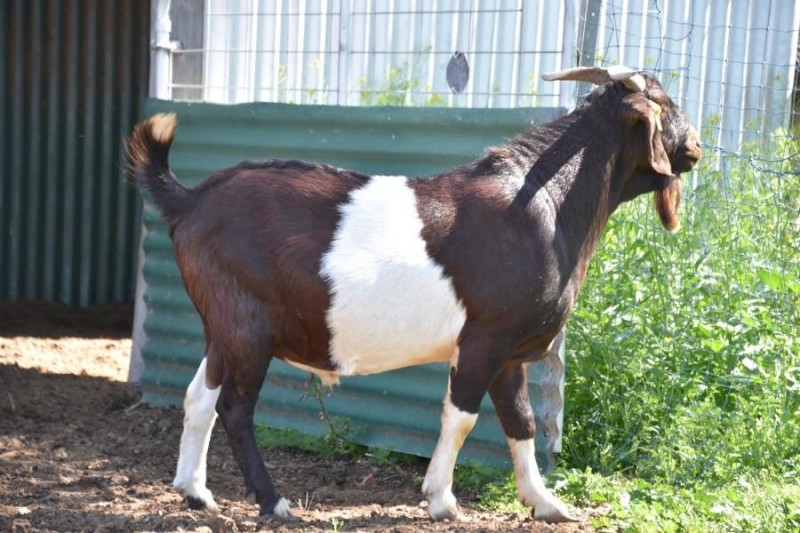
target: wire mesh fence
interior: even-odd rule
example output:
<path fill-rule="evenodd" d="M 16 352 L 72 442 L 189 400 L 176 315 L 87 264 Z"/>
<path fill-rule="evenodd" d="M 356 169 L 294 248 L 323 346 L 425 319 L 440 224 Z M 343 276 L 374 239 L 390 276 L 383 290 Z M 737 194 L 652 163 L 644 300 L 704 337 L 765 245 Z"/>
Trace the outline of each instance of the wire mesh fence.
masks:
<path fill-rule="evenodd" d="M 509 0 L 438 0 L 426 1 L 308 0 L 304 2 L 209 0 L 203 5 L 173 0 L 173 37 L 190 36 L 172 53 L 173 77 L 170 87 L 174 98 L 217 102 L 270 101 L 306 104 L 504 107 L 571 105 L 588 89 L 572 83 L 550 84 L 540 81 L 540 73 L 578 64 L 621 64 L 653 71 L 702 133 L 706 157 L 685 185 L 683 228 L 677 235 L 663 234 L 645 201 L 626 205 L 611 221 L 570 324 L 564 454 L 570 464 L 663 477 L 680 484 L 699 479 L 728 480 L 743 468 L 782 474 L 800 469 L 800 153 L 794 118 L 797 108 L 799 5 L 787 1 L 595 0 L 557 2 Z M 465 53 L 471 72 L 464 93 L 452 92 L 446 78 L 447 65 L 456 50 Z"/>
<path fill-rule="evenodd" d="M 579 64 L 620 63 L 657 72 L 670 93 L 684 105 L 692 123 L 713 128 L 714 145 L 735 151 L 743 142 L 755 140 L 785 124 L 791 109 L 791 94 L 794 88 L 798 9 L 791 1 L 733 3 L 726 0 L 610 1 L 433 0 L 429 1 L 308 0 L 293 2 L 270 0 L 175 0 L 172 4 L 173 34 L 172 75 L 167 92 L 173 99 L 230 103 L 260 101 L 349 105 L 419 105 L 476 107 L 571 106 L 588 88 L 569 82 L 557 84 L 541 81 L 541 73 Z M 445 75 L 454 52 L 463 52 L 469 65 L 469 79 L 462 93 L 452 92 Z"/>
<path fill-rule="evenodd" d="M 365 105 L 421 105 L 483 107 L 554 106 L 554 86 L 542 83 L 536 73 L 560 68 L 564 41 L 571 36 L 574 17 L 566 14 L 566 4 L 540 1 L 444 0 L 429 1 L 307 0 L 302 2 L 209 0 L 203 7 L 199 2 L 176 1 L 172 12 L 192 10 L 203 17 L 205 29 L 203 44 L 185 43 L 172 53 L 176 61 L 193 64 L 195 68 L 175 71 L 171 86 L 177 99 L 193 99 L 225 103 L 268 101 L 316 104 Z M 444 76 L 448 63 L 456 50 L 465 53 L 471 65 L 470 83 L 462 94 L 452 92 Z M 184 24 L 197 25 L 192 17 L 173 18 L 173 28 L 180 34 Z"/>
<path fill-rule="evenodd" d="M 566 455 L 574 460 L 600 455 L 591 465 L 604 471 L 624 471 L 685 486 L 700 482 L 729 483 L 758 471 L 786 475 L 800 467 L 800 288 L 800 181 L 798 159 L 800 143 L 792 123 L 797 88 L 798 6 L 788 2 L 663 2 L 586 2 L 597 11 L 594 63 L 622 63 L 655 71 L 670 94 L 678 98 L 703 135 L 705 158 L 685 189 L 682 231 L 675 235 L 664 235 L 643 201 L 626 206 L 611 221 L 570 325 L 565 430 Z"/>

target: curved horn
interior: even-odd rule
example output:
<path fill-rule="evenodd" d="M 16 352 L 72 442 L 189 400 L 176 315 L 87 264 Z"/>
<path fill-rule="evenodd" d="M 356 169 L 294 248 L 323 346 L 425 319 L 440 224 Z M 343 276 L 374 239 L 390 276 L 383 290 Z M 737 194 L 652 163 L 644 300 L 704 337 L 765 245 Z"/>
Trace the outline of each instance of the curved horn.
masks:
<path fill-rule="evenodd" d="M 641 92 L 645 90 L 646 86 L 644 78 L 634 70 L 621 65 L 617 65 L 608 68 L 598 67 L 577 67 L 555 72 L 542 74 L 542 78 L 547 81 L 565 80 L 574 81 L 583 81 L 601 85 L 610 81 L 621 81 L 626 87 L 635 92 Z"/>
<path fill-rule="evenodd" d="M 600 67 L 592 67 L 584 66 L 548 73 L 542 74 L 542 79 L 546 81 L 555 81 L 559 80 L 572 81 L 583 81 L 592 83 L 599 85 L 612 81 L 607 70 Z"/>
<path fill-rule="evenodd" d="M 635 92 L 643 92 L 646 88 L 646 84 L 644 78 L 634 70 L 622 65 L 616 65 L 608 68 L 607 70 L 610 78 L 615 81 L 622 81 L 627 88 Z"/>

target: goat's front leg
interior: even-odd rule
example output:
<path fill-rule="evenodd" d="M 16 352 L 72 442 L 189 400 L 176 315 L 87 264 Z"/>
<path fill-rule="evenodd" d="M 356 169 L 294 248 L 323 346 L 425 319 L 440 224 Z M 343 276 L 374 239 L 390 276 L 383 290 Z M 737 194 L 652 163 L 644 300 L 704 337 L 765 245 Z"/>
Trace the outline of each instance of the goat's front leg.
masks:
<path fill-rule="evenodd" d="M 185 415 L 183 432 L 181 437 L 178 463 L 173 485 L 186 499 L 189 507 L 195 509 L 207 508 L 215 509 L 216 505 L 211 492 L 206 486 L 206 457 L 212 429 L 217 416 L 215 406 L 221 389 L 209 389 L 206 384 L 206 360 L 205 356 L 187 390 L 184 402 Z"/>
<path fill-rule="evenodd" d="M 458 515 L 458 508 L 457 501 L 452 492 L 452 481 L 454 469 L 458 453 L 462 446 L 465 439 L 476 423 L 478 414 L 460 410 L 452 401 L 452 395 L 448 386 L 441 418 L 442 426 L 439 439 L 429 464 L 423 485 L 422 490 L 428 501 L 429 507 L 429 514 L 434 520 L 453 519 Z"/>
<path fill-rule="evenodd" d="M 509 362 L 499 373 L 489 388 L 489 392 L 508 441 L 513 461 L 519 499 L 525 505 L 533 508 L 534 518 L 548 522 L 557 522 L 574 521 L 566 506 L 546 488 L 539 471 L 535 456 L 534 436 L 535 430 L 534 414 L 530 403 L 527 379 L 527 364 L 516 362 Z"/>
<path fill-rule="evenodd" d="M 429 507 L 429 514 L 434 520 L 453 519 L 458 515 L 457 501 L 452 492 L 452 479 L 457 456 L 467 436 L 476 423 L 481 401 L 496 372 L 497 362 L 485 357 L 488 352 L 486 343 L 470 340 L 475 337 L 463 334 L 457 357 L 451 364 L 448 390 L 444 402 L 441 433 L 427 470 L 422 490 L 428 501 Z"/>

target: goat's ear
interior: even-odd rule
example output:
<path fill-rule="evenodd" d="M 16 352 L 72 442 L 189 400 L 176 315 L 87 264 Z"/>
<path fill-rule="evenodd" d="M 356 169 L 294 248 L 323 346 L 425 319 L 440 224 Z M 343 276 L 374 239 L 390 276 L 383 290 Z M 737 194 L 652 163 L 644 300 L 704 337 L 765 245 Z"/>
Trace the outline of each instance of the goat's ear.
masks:
<path fill-rule="evenodd" d="M 661 120 L 661 106 L 639 94 L 630 94 L 623 101 L 622 112 L 624 122 L 632 126 L 640 122 L 645 123 L 647 156 L 650 167 L 656 172 L 664 175 L 673 175 L 671 164 L 661 138 L 662 125 Z"/>

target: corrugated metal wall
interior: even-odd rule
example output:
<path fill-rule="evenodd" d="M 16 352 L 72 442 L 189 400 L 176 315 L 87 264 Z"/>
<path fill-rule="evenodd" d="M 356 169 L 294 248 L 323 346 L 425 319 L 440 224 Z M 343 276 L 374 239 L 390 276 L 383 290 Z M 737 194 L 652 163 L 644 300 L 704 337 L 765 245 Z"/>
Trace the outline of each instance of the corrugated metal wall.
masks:
<path fill-rule="evenodd" d="M 244 159 L 297 158 L 328 163 L 375 174 L 426 175 L 466 162 L 481 154 L 486 146 L 499 143 L 530 125 L 550 120 L 559 112 L 555 109 L 499 110 L 384 108 L 354 108 L 273 104 L 248 104 L 233 106 L 186 104 L 150 100 L 147 112 L 176 111 L 181 122 L 170 158 L 173 171 L 186 184 L 196 184 L 213 171 Z M 167 230 L 154 207 L 146 203 L 143 216 L 146 230 L 144 274 L 147 315 L 144 322 L 145 342 L 133 350 L 141 349 L 146 363 L 142 383 L 148 402 L 178 405 L 205 349 L 199 318 L 185 292 L 175 263 Z M 352 436 L 362 443 L 426 456 L 432 452 L 439 432 L 441 406 L 447 384 L 447 372 L 443 365 L 431 365 L 371 376 L 347 378 L 325 400 L 330 415 L 347 417 Z M 262 392 L 258 418 L 271 426 L 295 428 L 306 432 L 325 433 L 316 400 L 309 393 L 307 374 L 274 360 Z M 558 384 L 564 368 L 556 356 L 530 372 L 538 381 L 530 386 L 537 408 L 540 449 L 551 448 L 560 437 L 557 417 L 562 406 Z M 508 460 L 507 444 L 488 400 L 461 458 L 500 462 Z"/>
<path fill-rule="evenodd" d="M 147 92 L 149 53 L 149 3 L 136 0 L 8 0 L 0 3 L 0 208 L 0 300 L 44 299 L 84 305 L 95 303 L 132 300 L 135 280 L 136 236 L 139 224 L 136 193 L 123 182 L 121 142 L 141 114 Z"/>

